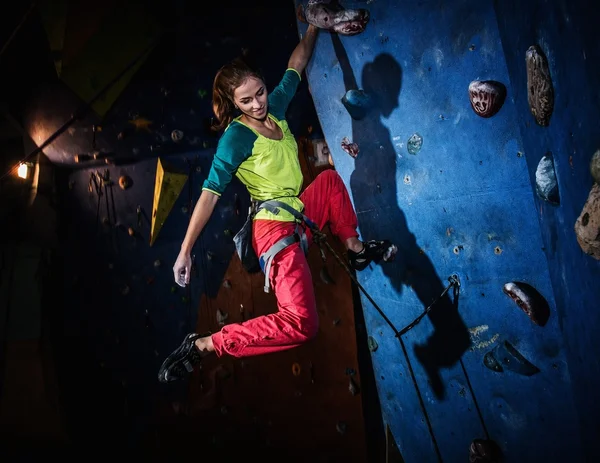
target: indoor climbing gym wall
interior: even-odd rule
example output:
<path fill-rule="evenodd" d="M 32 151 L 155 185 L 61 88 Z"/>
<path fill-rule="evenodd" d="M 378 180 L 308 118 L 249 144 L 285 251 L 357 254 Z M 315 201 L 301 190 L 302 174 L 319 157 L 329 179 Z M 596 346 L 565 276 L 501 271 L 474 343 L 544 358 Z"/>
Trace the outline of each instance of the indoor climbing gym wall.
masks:
<path fill-rule="evenodd" d="M 0 75 L 5 90 L 0 108 L 24 142 L 27 167 L 33 167 L 31 196 L 44 201 L 47 216 L 28 208 L 26 236 L 56 236 L 57 244 L 38 243 L 30 249 L 53 248 L 38 255 L 23 274 L 40 285 L 20 302 L 39 300 L 35 319 L 23 311 L 14 320 L 46 337 L 40 353 L 56 405 L 56 422 L 74 450 L 162 461 L 208 457 L 229 461 L 240 455 L 265 461 L 346 461 L 493 462 L 600 461 L 597 392 L 600 388 L 598 282 L 600 275 L 600 111 L 597 21 L 584 0 L 453 0 L 285 0 L 265 4 L 227 0 L 217 2 L 85 2 L 44 0 L 23 11 L 0 57 L 10 72 Z M 320 28 L 315 50 L 286 118 L 297 139 L 305 186 L 323 170 L 334 169 L 342 176 L 358 215 L 362 239 L 389 239 L 398 247 L 394 260 L 371 265 L 356 275 L 356 284 L 336 260 L 313 245 L 308 257 L 316 293 L 320 324 L 316 339 L 296 349 L 259 358 L 208 360 L 183 383 L 160 384 L 156 375 L 163 360 L 189 331 L 205 332 L 277 310 L 274 295 L 263 291 L 264 275 L 246 273 L 235 253 L 232 238 L 245 221 L 250 198 L 238 180 L 230 185 L 194 249 L 190 286 L 175 285 L 172 268 L 220 138 L 209 130 L 212 121 L 211 90 L 214 75 L 225 62 L 241 54 L 261 66 L 269 90 L 280 81 L 292 51 L 310 23 Z M 5 362 L 10 387 L 1 390 L 0 431 L 11 430 L 8 418 L 25 414 L 7 394 L 20 392 L 18 367 L 29 363 L 15 357 Z M 0 286 L 0 312 L 6 321 L 7 294 L 27 286 L 22 280 L 10 290 Z M 345 252 L 326 230 L 335 251 Z M 11 272 L 2 260 L 1 277 Z"/>
<path fill-rule="evenodd" d="M 598 190 L 598 94 L 589 91 L 598 87 L 598 51 L 592 23 L 586 16 L 584 2 L 443 1 L 401 2 L 377 0 L 362 2 L 295 2 L 300 36 L 309 23 L 337 32 L 319 35 L 316 54 L 307 71 L 310 90 L 336 170 L 342 175 L 358 214 L 363 239 L 391 239 L 399 248 L 394 262 L 371 267 L 357 276 L 364 287 L 362 302 L 382 413 L 405 461 L 494 461 L 501 454 L 509 461 L 590 461 L 599 455 L 592 443 L 599 431 L 594 393 L 600 382 L 595 334 L 598 323 Z"/>
<path fill-rule="evenodd" d="M 268 22 L 262 33 L 279 37 L 271 55 L 258 60 L 270 90 L 277 84 L 298 41 L 293 3 L 266 8 L 228 2 L 235 13 L 223 16 L 221 10 L 183 2 L 165 5 L 158 2 L 101 2 L 87 9 L 76 2 L 43 3 L 24 33 L 37 32 L 22 54 L 47 46 L 51 53 L 43 73 L 28 59 L 29 97 L 15 103 L 28 136 L 55 166 L 59 220 L 60 260 L 53 269 L 64 296 L 45 308 L 49 321 L 41 330 L 52 333 L 64 425 L 75 448 L 96 449 L 99 455 L 122 449 L 155 461 L 214 455 L 223 458 L 241 454 L 266 458 L 273 454 L 287 461 L 303 461 L 309 455 L 366 461 L 366 435 L 363 409 L 364 396 L 375 397 L 375 387 L 364 382 L 358 359 L 353 298 L 350 278 L 330 259 L 324 262 L 317 247 L 309 254 L 321 323 L 318 339 L 306 346 L 276 355 L 252 359 L 210 360 L 186 382 L 166 384 L 158 383 L 158 367 L 188 332 L 214 332 L 226 325 L 277 311 L 274 294 L 265 294 L 263 274 L 247 274 L 237 260 L 232 239 L 246 219 L 250 198 L 240 182 L 232 181 L 193 251 L 191 284 L 183 289 L 174 282 L 172 270 L 202 184 L 207 177 L 219 137 L 210 131 L 212 80 L 219 67 L 239 54 L 261 58 L 263 36 L 250 30 Z M 322 150 L 322 137 L 305 81 L 288 111 L 288 121 L 298 140 L 300 157 L 306 185 L 321 171 L 332 168 Z M 365 413 L 378 414 L 372 406 Z M 338 253 L 344 247 L 333 242 Z"/>

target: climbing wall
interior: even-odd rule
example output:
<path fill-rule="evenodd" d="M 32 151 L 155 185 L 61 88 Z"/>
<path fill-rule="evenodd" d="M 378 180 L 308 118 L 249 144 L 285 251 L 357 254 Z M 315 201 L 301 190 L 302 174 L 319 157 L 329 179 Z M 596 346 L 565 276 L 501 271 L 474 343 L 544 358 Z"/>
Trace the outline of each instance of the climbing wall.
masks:
<path fill-rule="evenodd" d="M 217 332 L 221 327 L 278 311 L 274 293 L 264 293 L 264 274 L 247 274 L 235 254 L 231 235 L 241 228 L 249 202 L 240 182 L 234 181 L 220 199 L 213 216 L 194 247 L 190 285 L 183 289 L 174 283 L 172 266 L 214 153 L 210 150 L 142 162 L 133 166 L 83 169 L 69 174 L 68 189 L 62 195 L 70 216 L 77 219 L 69 225 L 65 246 L 66 332 L 69 337 L 81 331 L 87 334 L 70 360 L 82 364 L 77 377 L 95 377 L 93 387 L 102 387 L 103 406 L 92 404 L 65 411 L 70 421 L 84 410 L 95 420 L 86 430 L 86 441 L 92 443 L 103 436 L 133 446 L 155 458 L 183 457 L 198 454 L 226 457 L 255 455 L 271 461 L 307 461 L 308 454 L 339 459 L 357 458 L 366 462 L 365 428 L 363 412 L 363 389 L 370 393 L 359 369 L 352 295 L 349 277 L 331 256 L 324 262 L 316 245 L 308 256 L 317 297 L 320 326 L 316 341 L 286 352 L 253 358 L 211 358 L 184 383 L 160 384 L 156 375 L 162 362 L 188 332 Z M 168 172 L 183 172 L 185 183 L 169 209 L 158 206 L 164 225 L 156 236 L 151 233 L 154 199 L 171 190 L 161 190 Z M 306 185 L 327 165 L 316 168 L 310 162 L 310 141 L 299 141 Z M 77 383 L 72 380 L 63 393 L 79 395 Z M 328 236 L 337 253 L 343 253 L 343 244 Z M 106 431 L 104 421 L 118 418 L 118 423 Z"/>
<path fill-rule="evenodd" d="M 595 399 L 600 383 L 600 360 L 590 352 L 599 352 L 600 342 L 596 334 L 600 321 L 598 310 L 600 266 L 598 250 L 599 240 L 597 225 L 600 215 L 593 199 L 600 177 L 592 171 L 592 158 L 598 159 L 600 124 L 600 95 L 594 91 L 600 84 L 600 74 L 597 69 L 600 56 L 600 48 L 591 45 L 598 42 L 597 17 L 590 13 L 589 3 L 560 1 L 548 3 L 539 1 L 525 3 L 507 1 L 495 3 L 495 8 L 518 115 L 518 123 L 522 134 L 530 178 L 537 183 L 548 158 L 552 160 L 555 180 L 536 195 L 536 208 L 556 298 L 556 313 L 561 321 L 579 416 L 581 432 L 588 461 L 600 460 L 600 450 L 596 444 L 600 429 L 597 417 L 600 413 L 600 406 Z M 547 77 L 548 87 L 553 92 L 551 111 L 547 111 L 547 126 L 539 125 L 529 106 L 529 81 L 539 86 L 543 79 L 531 78 L 532 61 L 526 59 L 526 51 L 537 44 L 537 55 L 545 57 L 547 73 L 537 73 Z M 547 192 L 552 193 L 551 201 L 547 200 Z"/>
<path fill-rule="evenodd" d="M 508 461 L 582 460 L 579 430 L 563 338 L 528 165 L 540 155 L 526 152 L 517 122 L 525 109 L 516 104 L 492 1 L 394 3 L 380 0 L 372 2 L 344 2 L 346 8 L 368 8 L 370 15 L 365 31 L 354 36 L 321 32 L 307 74 L 317 113 L 335 165 L 351 193 L 363 239 L 392 239 L 399 249 L 395 262 L 374 265 L 359 274 L 359 280 L 390 320 L 391 327 L 366 297 L 362 299 L 383 415 L 406 461 L 465 461 L 471 453 L 501 452 Z M 401 330 L 430 307 L 428 315 L 407 331 Z M 307 26 L 300 18 L 298 25 L 301 36 Z"/>

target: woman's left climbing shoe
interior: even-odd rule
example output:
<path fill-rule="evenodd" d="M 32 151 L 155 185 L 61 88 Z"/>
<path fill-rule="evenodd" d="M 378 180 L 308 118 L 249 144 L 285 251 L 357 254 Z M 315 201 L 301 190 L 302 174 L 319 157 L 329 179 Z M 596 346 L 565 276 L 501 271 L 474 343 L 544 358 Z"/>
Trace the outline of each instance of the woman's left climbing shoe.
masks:
<path fill-rule="evenodd" d="M 348 249 L 348 255 L 351 267 L 356 270 L 360 271 L 364 269 L 372 262 L 378 262 L 383 259 L 386 262 L 392 261 L 397 253 L 397 247 L 388 240 L 383 240 L 379 241 L 371 240 L 363 243 L 363 248 L 359 253 Z"/>
<path fill-rule="evenodd" d="M 195 333 L 191 333 L 186 336 L 180 346 L 165 359 L 159 370 L 158 377 L 159 381 L 165 383 L 183 379 L 192 372 L 195 366 L 201 363 L 202 359 L 207 354 L 200 351 L 195 344 L 196 340 L 207 335 L 200 335 Z"/>

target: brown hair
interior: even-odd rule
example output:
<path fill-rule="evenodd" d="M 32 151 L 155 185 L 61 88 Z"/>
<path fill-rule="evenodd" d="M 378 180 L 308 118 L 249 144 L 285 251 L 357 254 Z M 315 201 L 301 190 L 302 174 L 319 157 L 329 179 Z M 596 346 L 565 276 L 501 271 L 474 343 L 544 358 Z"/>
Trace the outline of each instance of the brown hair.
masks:
<path fill-rule="evenodd" d="M 236 113 L 234 99 L 234 92 L 236 88 L 243 84 L 247 78 L 252 77 L 265 81 L 260 71 L 243 58 L 239 57 L 220 68 L 215 77 L 213 84 L 213 92 L 212 96 L 213 106 L 213 111 L 216 117 L 215 121 L 210 128 L 215 131 L 219 131 L 227 127 L 233 119 Z"/>

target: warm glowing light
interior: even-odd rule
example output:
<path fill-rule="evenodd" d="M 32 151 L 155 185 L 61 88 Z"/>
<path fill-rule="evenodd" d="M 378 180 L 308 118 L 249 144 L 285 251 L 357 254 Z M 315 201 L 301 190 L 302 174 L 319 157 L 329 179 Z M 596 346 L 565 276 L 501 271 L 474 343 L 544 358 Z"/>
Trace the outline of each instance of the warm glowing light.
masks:
<path fill-rule="evenodd" d="M 28 167 L 27 164 L 21 163 L 18 168 L 18 172 L 17 172 L 19 177 L 25 179 L 27 178 L 28 171 Z"/>

